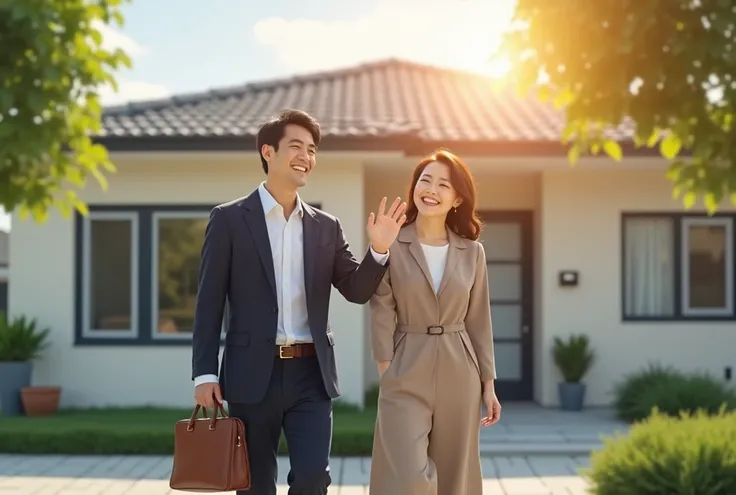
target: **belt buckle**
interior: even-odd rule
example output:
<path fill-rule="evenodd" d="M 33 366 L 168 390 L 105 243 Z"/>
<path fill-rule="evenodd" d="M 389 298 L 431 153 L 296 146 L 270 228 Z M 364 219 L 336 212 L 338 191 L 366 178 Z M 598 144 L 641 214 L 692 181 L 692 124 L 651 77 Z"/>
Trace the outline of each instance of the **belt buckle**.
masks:
<path fill-rule="evenodd" d="M 427 329 L 427 334 L 434 335 L 442 335 L 444 332 L 444 326 L 440 325 L 434 325 L 432 326 L 428 326 Z M 433 329 L 439 329 L 439 332 L 433 331 Z"/>
<path fill-rule="evenodd" d="M 293 355 L 289 356 L 284 355 L 284 349 L 290 349 L 293 347 L 290 345 L 282 345 L 280 346 L 279 347 L 279 358 L 282 359 L 293 359 L 294 357 Z"/>

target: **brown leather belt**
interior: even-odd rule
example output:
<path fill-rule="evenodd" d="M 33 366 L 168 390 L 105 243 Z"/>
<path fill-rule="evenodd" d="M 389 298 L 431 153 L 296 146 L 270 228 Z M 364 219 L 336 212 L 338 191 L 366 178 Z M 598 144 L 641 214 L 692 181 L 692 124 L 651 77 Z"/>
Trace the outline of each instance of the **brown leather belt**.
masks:
<path fill-rule="evenodd" d="M 296 344 L 280 346 L 275 346 L 275 355 L 282 359 L 287 359 L 316 356 L 316 350 L 313 343 L 304 343 L 300 344 Z"/>

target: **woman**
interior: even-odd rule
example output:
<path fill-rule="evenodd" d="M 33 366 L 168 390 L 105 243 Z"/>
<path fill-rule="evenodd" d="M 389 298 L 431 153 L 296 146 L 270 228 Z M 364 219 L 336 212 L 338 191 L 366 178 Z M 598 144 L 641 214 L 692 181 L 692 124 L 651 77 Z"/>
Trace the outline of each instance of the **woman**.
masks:
<path fill-rule="evenodd" d="M 466 165 L 450 152 L 440 151 L 422 160 L 415 169 L 408 197 L 407 220 L 390 252 L 390 266 L 371 301 L 372 323 L 371 333 L 373 357 L 377 362 L 380 378 L 380 388 L 370 484 L 370 495 L 482 495 L 482 479 L 478 441 L 480 425 L 489 426 L 499 421 L 501 407 L 494 390 L 495 367 L 485 251 L 478 241 L 480 225 L 475 212 L 476 193 L 472 177 Z M 489 415 L 481 420 L 481 400 L 486 404 Z"/>

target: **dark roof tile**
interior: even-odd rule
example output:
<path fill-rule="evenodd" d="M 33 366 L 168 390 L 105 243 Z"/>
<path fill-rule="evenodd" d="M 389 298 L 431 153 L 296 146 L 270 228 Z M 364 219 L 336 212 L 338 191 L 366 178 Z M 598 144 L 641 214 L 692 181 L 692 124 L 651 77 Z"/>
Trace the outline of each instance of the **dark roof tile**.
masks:
<path fill-rule="evenodd" d="M 255 136 L 262 121 L 285 108 L 298 108 L 309 112 L 319 120 L 325 137 L 386 137 L 411 135 L 425 141 L 504 142 L 558 142 L 564 125 L 563 113 L 532 98 L 521 98 L 512 93 L 494 91 L 491 79 L 481 75 L 391 59 L 352 67 L 236 86 L 107 108 L 103 120 L 103 137 L 232 137 Z"/>

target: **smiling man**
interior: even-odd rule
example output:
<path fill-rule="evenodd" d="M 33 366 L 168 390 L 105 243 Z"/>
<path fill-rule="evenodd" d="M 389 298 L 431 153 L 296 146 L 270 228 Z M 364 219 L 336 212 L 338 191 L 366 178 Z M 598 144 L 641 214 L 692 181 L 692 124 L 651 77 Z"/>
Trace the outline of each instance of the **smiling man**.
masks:
<path fill-rule="evenodd" d="M 332 399 L 339 396 L 332 331 L 327 325 L 331 285 L 349 301 L 363 305 L 370 299 L 388 267 L 389 249 L 404 222 L 406 205 L 398 197 L 387 211 L 384 197 L 376 214 L 371 213 L 366 227 L 371 246 L 360 264 L 351 253 L 338 219 L 303 202 L 296 191 L 305 185 L 316 164 L 316 155 L 321 136 L 319 125 L 311 116 L 299 110 L 288 110 L 263 124 L 256 139 L 267 180 L 248 196 L 213 208 L 206 231 L 201 262 L 193 338 L 193 374 L 196 403 L 208 408 L 226 399 L 231 416 L 244 420 L 252 477 L 252 489 L 240 495 L 276 495 L 277 451 L 282 428 L 289 448 L 291 470 L 288 476 L 289 495 L 325 495 L 330 484 L 329 463 L 332 427 Z M 230 310 L 223 361 L 217 380 L 221 325 L 226 299 Z"/>

